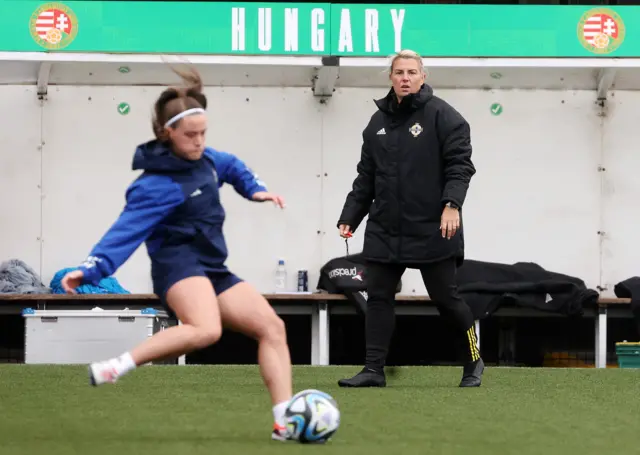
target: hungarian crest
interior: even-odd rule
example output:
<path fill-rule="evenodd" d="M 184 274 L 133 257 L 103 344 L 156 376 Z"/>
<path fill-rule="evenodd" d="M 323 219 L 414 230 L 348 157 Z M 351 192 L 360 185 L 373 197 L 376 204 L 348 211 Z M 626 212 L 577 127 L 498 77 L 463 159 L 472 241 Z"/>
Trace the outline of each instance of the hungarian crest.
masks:
<path fill-rule="evenodd" d="M 47 49 L 55 50 L 67 47 L 75 38 L 78 32 L 78 21 L 76 16 L 70 8 L 61 3 L 46 3 L 35 10 L 31 17 L 30 24 L 30 31 L 31 35 L 38 45 Z"/>
<path fill-rule="evenodd" d="M 590 10 L 583 14 L 578 24 L 578 38 L 583 46 L 588 50 L 594 53 L 601 54 L 605 54 L 615 51 L 622 43 L 626 34 L 625 26 L 620 15 L 611 9 L 605 8 L 598 8 Z"/>

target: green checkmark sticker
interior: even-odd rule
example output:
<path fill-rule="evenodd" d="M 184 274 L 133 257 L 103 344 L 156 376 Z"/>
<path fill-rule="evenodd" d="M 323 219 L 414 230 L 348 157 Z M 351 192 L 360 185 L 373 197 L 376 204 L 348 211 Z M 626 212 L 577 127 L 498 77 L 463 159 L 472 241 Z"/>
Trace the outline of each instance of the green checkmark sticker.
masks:
<path fill-rule="evenodd" d="M 501 104 L 497 103 L 493 103 L 490 108 L 493 115 L 500 115 L 503 111 L 503 107 Z"/>
<path fill-rule="evenodd" d="M 119 113 L 122 115 L 128 115 L 131 109 L 129 104 L 125 102 L 123 102 L 119 104 L 117 108 Z"/>

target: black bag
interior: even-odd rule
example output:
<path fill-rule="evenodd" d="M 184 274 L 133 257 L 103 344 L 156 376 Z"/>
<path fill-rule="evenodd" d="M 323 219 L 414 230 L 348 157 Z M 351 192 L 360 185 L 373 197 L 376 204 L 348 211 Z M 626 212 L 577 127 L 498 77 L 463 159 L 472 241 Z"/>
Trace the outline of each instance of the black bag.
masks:
<path fill-rule="evenodd" d="M 326 291 L 331 294 L 341 294 L 345 295 L 348 301 L 353 304 L 358 312 L 363 315 L 366 313 L 367 291 L 366 272 L 365 261 L 361 253 L 335 258 L 329 261 L 321 268 L 317 289 Z M 399 280 L 396 290 L 396 293 L 401 291 L 401 280 Z"/>

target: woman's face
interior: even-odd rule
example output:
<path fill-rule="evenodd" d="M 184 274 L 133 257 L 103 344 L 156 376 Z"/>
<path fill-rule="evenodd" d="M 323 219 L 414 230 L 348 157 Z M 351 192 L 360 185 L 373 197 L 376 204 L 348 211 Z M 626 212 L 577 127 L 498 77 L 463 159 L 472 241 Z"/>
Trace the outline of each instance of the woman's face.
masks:
<path fill-rule="evenodd" d="M 398 58 L 394 62 L 390 77 L 394 91 L 399 100 L 410 94 L 417 93 L 424 82 L 425 76 L 421 66 L 418 61 L 412 58 Z"/>
<path fill-rule="evenodd" d="M 197 160 L 201 158 L 203 154 L 205 146 L 205 135 L 207 127 L 207 120 L 206 115 L 201 114 L 187 116 L 180 120 L 175 128 L 171 127 L 167 128 L 172 145 L 175 153 L 181 157 L 188 160 Z"/>

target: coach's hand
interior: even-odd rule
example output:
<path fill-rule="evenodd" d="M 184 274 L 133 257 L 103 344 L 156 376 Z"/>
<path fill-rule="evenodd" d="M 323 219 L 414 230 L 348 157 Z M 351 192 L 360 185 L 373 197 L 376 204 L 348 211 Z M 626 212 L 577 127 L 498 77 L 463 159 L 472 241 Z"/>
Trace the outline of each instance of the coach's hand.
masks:
<path fill-rule="evenodd" d="M 258 202 L 272 201 L 276 206 L 285 209 L 286 205 L 283 197 L 272 193 L 259 191 L 253 194 L 252 199 Z"/>
<path fill-rule="evenodd" d="M 460 226 L 460 218 L 458 209 L 446 206 L 443 211 L 441 219 L 441 225 L 440 227 L 443 238 L 451 239 L 456 233 Z"/>
<path fill-rule="evenodd" d="M 83 276 L 83 272 L 79 270 L 75 270 L 70 272 L 69 272 L 62 278 L 61 283 L 62 286 L 65 291 L 70 294 L 76 294 L 75 288 L 81 285 Z"/>
<path fill-rule="evenodd" d="M 352 235 L 351 231 L 351 227 L 348 225 L 343 224 L 339 225 L 339 233 L 341 237 L 346 238 L 350 238 Z"/>

